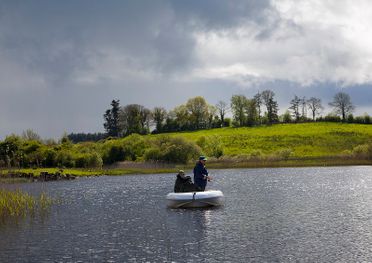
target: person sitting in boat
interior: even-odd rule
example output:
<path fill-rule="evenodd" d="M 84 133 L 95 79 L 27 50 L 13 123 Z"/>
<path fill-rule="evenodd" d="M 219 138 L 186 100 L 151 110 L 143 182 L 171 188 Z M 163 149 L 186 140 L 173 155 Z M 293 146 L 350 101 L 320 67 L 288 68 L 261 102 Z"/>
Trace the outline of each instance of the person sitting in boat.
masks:
<path fill-rule="evenodd" d="M 177 175 L 175 184 L 174 188 L 174 192 L 176 193 L 183 192 L 191 192 L 200 191 L 199 187 L 196 186 L 192 181 L 190 176 L 186 176 L 183 170 L 180 170 L 178 174 Z"/>
<path fill-rule="evenodd" d="M 205 156 L 201 156 L 200 155 L 199 160 L 196 164 L 193 171 L 194 173 L 194 183 L 203 191 L 205 190 L 207 183 L 207 182 L 211 180 L 211 178 L 208 174 L 208 172 L 205 166 L 207 159 Z"/>

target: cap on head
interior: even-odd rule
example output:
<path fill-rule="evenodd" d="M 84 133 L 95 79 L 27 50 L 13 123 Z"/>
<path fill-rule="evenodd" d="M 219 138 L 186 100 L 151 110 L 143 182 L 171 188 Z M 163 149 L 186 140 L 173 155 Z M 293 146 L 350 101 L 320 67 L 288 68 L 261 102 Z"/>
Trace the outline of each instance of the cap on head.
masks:
<path fill-rule="evenodd" d="M 179 170 L 179 174 L 182 175 L 184 175 L 184 173 L 185 175 L 184 170 Z"/>
<path fill-rule="evenodd" d="M 200 156 L 199 159 L 200 160 L 206 161 L 208 159 L 204 156 Z"/>

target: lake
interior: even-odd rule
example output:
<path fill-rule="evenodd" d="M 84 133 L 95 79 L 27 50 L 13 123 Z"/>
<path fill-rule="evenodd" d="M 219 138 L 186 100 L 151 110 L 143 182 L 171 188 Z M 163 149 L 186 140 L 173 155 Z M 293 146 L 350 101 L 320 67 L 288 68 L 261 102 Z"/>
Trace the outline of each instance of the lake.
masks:
<path fill-rule="evenodd" d="M 55 182 L 8 185 L 3 187 L 19 188 L 34 194 L 44 191 L 63 202 L 53 206 L 46 216 L 23 220 L 0 226 L 0 262 L 336 262 L 372 262 L 372 167 L 364 166 L 348 167 L 288 168 L 209 170 L 214 179 L 206 188 L 222 190 L 225 195 L 225 206 L 212 209 L 166 209 L 165 195 L 172 190 L 176 174 L 135 175 L 131 176 L 107 176 Z"/>

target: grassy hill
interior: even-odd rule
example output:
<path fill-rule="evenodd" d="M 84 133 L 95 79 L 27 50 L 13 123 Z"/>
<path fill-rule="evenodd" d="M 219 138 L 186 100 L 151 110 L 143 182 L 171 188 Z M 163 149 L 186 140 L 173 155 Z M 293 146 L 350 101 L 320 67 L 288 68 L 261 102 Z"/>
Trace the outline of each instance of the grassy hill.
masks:
<path fill-rule="evenodd" d="M 372 125 L 359 124 L 323 123 L 281 124 L 269 126 L 234 128 L 230 127 L 190 132 L 182 132 L 142 136 L 137 134 L 133 134 L 124 138 L 108 138 L 95 143 L 89 142 L 74 144 L 68 141 L 57 144 L 48 145 L 35 141 L 30 141 L 15 137 L 6 142 L 17 146 L 18 152 L 14 154 L 11 164 L 15 168 L 21 168 L 19 160 L 24 164 L 24 168 L 39 168 L 45 171 L 45 167 L 61 167 L 65 170 L 71 168 L 93 169 L 92 174 L 109 174 L 144 173 L 173 171 L 177 168 L 192 168 L 200 153 L 209 157 L 208 168 L 295 166 L 346 165 L 372 165 Z M 75 175 L 83 175 L 81 171 L 70 172 Z M 5 169 L 5 160 L 0 160 Z M 114 169 L 120 169 L 117 173 Z M 21 160 L 17 156 L 22 156 Z"/>
<path fill-rule="evenodd" d="M 353 159 L 352 163 L 368 163 L 363 156 L 356 154 L 365 146 L 372 143 L 372 125 L 331 123 L 304 123 L 300 124 L 281 124 L 269 126 L 238 128 L 226 128 L 206 130 L 192 132 L 172 133 L 171 136 L 180 136 L 198 143 L 201 141 L 212 141 L 211 144 L 220 144 L 223 150 L 223 155 L 222 159 L 229 159 L 233 158 L 243 160 L 241 161 L 253 160 L 257 161 L 260 157 L 266 157 L 266 162 L 280 159 L 288 161 L 312 160 L 341 159 L 343 163 L 346 159 Z"/>

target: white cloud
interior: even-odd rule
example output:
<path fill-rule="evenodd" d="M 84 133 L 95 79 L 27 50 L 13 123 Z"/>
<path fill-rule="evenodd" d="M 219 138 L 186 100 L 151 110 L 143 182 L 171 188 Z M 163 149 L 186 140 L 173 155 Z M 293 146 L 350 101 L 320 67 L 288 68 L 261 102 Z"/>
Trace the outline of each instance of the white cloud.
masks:
<path fill-rule="evenodd" d="M 235 28 L 210 31 L 202 31 L 195 34 L 197 41 L 197 52 L 201 65 L 193 72 L 199 77 L 234 80 L 241 85 L 251 76 L 255 78 L 261 78 L 263 82 L 270 80 L 281 80 L 299 83 L 303 86 L 308 86 L 318 82 L 334 82 L 344 86 L 369 83 L 372 79 L 372 33 L 368 26 L 372 23 L 372 3 L 368 1 L 286 1 L 273 1 L 272 4 L 278 13 L 272 12 L 273 18 L 269 24 L 261 25 L 256 23 L 246 22 Z M 276 22 L 277 24 L 269 30 L 265 37 L 260 37 L 268 25 Z"/>

